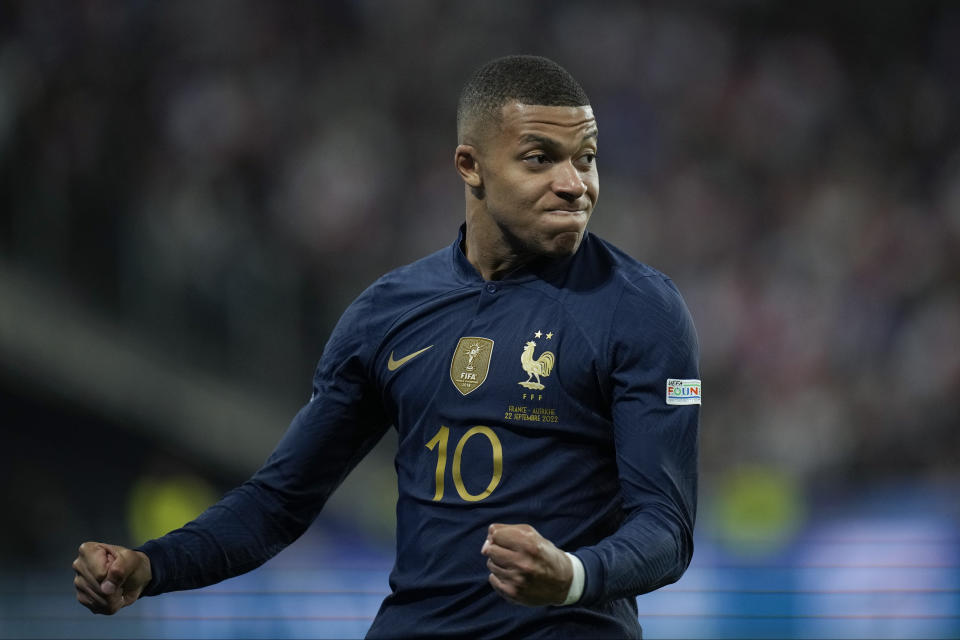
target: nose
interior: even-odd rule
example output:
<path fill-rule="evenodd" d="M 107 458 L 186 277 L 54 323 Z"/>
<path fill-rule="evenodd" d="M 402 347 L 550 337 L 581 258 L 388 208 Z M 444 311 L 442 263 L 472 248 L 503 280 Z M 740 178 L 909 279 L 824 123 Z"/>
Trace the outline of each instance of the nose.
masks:
<path fill-rule="evenodd" d="M 586 193 L 587 186 L 583 179 L 580 171 L 574 166 L 572 162 L 563 162 L 556 165 L 553 186 L 554 193 L 563 199 L 568 202 L 574 202 Z"/>

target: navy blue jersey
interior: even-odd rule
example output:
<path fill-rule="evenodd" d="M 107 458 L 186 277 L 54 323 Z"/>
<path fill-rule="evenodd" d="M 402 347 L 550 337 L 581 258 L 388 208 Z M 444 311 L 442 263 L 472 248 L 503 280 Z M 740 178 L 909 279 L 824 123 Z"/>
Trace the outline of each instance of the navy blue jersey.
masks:
<path fill-rule="evenodd" d="M 462 236 L 449 248 L 385 275 L 366 290 L 345 312 L 327 344 L 315 374 L 313 395 L 261 470 L 192 523 L 140 548 L 151 558 L 153 577 L 148 594 L 209 584 L 258 566 L 304 532 L 334 489 L 391 425 L 398 430 L 397 557 L 390 579 L 391 589 L 369 631 L 369 637 L 441 636 L 446 637 L 639 636 L 635 596 L 677 580 L 690 562 L 696 501 L 699 401 L 698 346 L 690 316 L 672 281 L 589 233 L 573 257 L 520 269 L 501 281 L 484 281 L 462 253 Z M 525 607 L 507 602 L 491 589 L 481 547 L 491 523 L 532 524 L 546 539 L 581 558 L 586 577 L 582 599 L 570 606 Z"/>

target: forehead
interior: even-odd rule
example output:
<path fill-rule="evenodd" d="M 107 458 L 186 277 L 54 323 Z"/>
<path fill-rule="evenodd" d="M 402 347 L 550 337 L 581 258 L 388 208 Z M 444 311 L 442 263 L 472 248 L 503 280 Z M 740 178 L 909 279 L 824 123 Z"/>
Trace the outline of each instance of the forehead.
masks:
<path fill-rule="evenodd" d="M 528 134 L 544 135 L 553 138 L 575 140 L 579 142 L 586 137 L 597 137 L 597 125 L 592 109 L 589 105 L 576 107 L 529 105 L 511 101 L 502 107 L 501 133 L 511 142 L 519 142 Z"/>

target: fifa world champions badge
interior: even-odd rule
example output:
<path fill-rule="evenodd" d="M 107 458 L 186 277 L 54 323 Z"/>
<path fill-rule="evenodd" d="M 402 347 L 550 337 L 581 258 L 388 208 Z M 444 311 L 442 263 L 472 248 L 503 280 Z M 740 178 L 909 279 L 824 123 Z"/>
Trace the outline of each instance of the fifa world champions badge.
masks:
<path fill-rule="evenodd" d="M 489 369 L 491 355 L 494 345 L 494 340 L 482 337 L 462 337 L 455 348 L 450 367 L 450 377 L 451 381 L 460 393 L 465 396 L 478 388 L 486 380 Z"/>

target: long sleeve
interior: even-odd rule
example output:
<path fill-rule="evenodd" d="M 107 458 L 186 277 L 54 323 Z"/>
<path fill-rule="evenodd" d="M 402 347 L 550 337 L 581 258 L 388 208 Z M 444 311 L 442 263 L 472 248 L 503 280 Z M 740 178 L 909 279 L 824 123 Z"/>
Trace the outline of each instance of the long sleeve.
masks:
<path fill-rule="evenodd" d="M 251 479 L 229 493 L 193 521 L 163 537 L 149 541 L 139 548 L 150 558 L 153 577 L 144 594 L 150 595 L 205 586 L 256 568 L 299 537 L 315 518 L 331 493 L 383 435 L 387 427 L 379 396 L 369 383 L 368 363 L 375 345 L 367 327 L 371 296 L 363 295 L 344 313 L 323 353 L 314 378 L 312 398 L 294 418 L 283 438 L 260 470 Z"/>
<path fill-rule="evenodd" d="M 633 597 L 676 581 L 688 567 L 693 551 L 693 531 L 697 497 L 699 402 L 679 405 L 667 402 L 667 379 L 699 380 L 697 336 L 687 308 L 671 283 L 662 281 L 666 288 L 659 296 L 637 295 L 630 290 L 621 298 L 610 332 L 612 411 L 616 455 L 624 519 L 618 530 L 595 545 L 575 550 L 584 565 L 586 582 L 580 603 L 588 605 L 621 597 Z"/>

